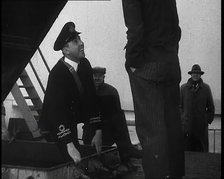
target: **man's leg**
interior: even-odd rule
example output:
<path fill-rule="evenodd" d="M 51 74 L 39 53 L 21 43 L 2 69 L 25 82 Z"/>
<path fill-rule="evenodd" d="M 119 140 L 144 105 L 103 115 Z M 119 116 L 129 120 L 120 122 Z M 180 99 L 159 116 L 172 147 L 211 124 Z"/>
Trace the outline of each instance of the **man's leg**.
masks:
<path fill-rule="evenodd" d="M 180 178 L 185 175 L 184 174 L 185 167 L 184 156 L 184 146 L 183 141 L 184 141 L 180 116 L 179 111 L 179 84 L 177 83 L 165 87 L 164 89 L 165 109 L 165 120 L 167 128 L 168 143 L 169 159 L 170 176 L 173 177 Z"/>
<path fill-rule="evenodd" d="M 130 80 L 134 103 L 136 122 L 136 128 L 139 139 L 143 147 L 143 167 L 145 172 L 146 178 L 158 178 L 168 176 L 181 178 L 184 174 L 184 160 L 183 141 L 181 129 L 181 124 L 179 112 L 179 89 L 180 73 L 179 64 L 167 64 L 164 73 L 164 81 L 161 83 L 156 83 L 152 81 L 144 79 L 140 77 L 128 70 Z"/>
<path fill-rule="evenodd" d="M 169 167 L 167 137 L 167 132 L 165 124 L 164 115 L 165 115 L 164 110 L 164 103 L 163 90 L 162 86 L 158 85 L 154 82 L 150 82 L 134 75 L 130 70 L 129 72 L 130 81 L 133 97 L 135 114 L 136 128 L 137 134 L 143 149 L 143 167 L 145 175 L 145 178 L 149 179 L 152 178 L 161 178 L 167 176 L 169 173 Z"/>
<path fill-rule="evenodd" d="M 118 112 L 116 116 L 114 116 L 113 122 L 113 126 L 114 140 L 118 147 L 121 158 L 122 161 L 125 162 L 129 161 L 130 158 L 142 158 L 142 151 L 139 150 L 132 145 L 128 129 L 124 112 L 122 109 L 120 112 Z"/>

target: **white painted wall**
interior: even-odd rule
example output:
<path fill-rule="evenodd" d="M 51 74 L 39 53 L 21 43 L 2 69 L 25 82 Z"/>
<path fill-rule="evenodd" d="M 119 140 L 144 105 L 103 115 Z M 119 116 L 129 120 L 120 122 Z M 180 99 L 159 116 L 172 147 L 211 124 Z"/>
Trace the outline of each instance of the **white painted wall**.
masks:
<path fill-rule="evenodd" d="M 193 64 L 198 63 L 201 67 L 201 68 L 205 73 L 202 77 L 203 80 L 210 85 L 212 92 L 216 109 L 216 113 L 221 114 L 221 0 L 177 0 L 177 3 L 179 15 L 180 25 L 182 29 L 182 37 L 180 43 L 180 52 L 179 54 L 182 73 L 182 79 L 181 84 L 187 81 L 190 76 L 187 73 L 191 68 Z"/>
<path fill-rule="evenodd" d="M 64 24 L 69 21 L 75 22 L 77 31 L 82 32 L 81 37 L 85 44 L 86 57 L 90 60 L 92 66 L 103 66 L 107 68 L 106 81 L 116 87 L 119 92 L 123 109 L 132 110 L 133 108 L 132 99 L 128 76 L 124 67 L 125 60 L 124 55 L 125 51 L 123 49 L 126 43 L 126 28 L 124 24 L 121 0 L 113 0 L 109 1 L 69 1 L 64 8 L 48 33 L 40 47 L 51 69 L 61 56 L 61 52 L 55 52 L 53 49 L 54 42 Z M 211 88 L 215 102 L 216 108 L 216 113 L 221 114 L 221 0 L 177 0 L 177 7 L 179 13 L 180 25 L 182 29 L 182 37 L 180 43 L 180 49 L 179 54 L 182 73 L 182 79 L 181 84 L 187 81 L 190 76 L 187 73 L 191 68 L 194 63 L 198 63 L 205 72 L 202 79 L 209 84 Z M 37 53 L 33 56 L 32 61 L 35 66 L 45 86 L 46 86 L 48 73 L 43 67 L 40 55 Z M 43 93 L 40 97 L 43 98 Z"/>

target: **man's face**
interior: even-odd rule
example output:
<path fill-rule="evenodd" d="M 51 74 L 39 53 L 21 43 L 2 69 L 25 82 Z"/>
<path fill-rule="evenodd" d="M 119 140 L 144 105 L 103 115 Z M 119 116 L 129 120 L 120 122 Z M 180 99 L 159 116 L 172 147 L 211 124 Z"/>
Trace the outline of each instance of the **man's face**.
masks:
<path fill-rule="evenodd" d="M 85 57 L 84 46 L 84 44 L 79 35 L 77 38 L 67 43 L 66 47 L 65 45 L 66 50 L 66 54 L 69 56 L 72 61 L 76 61 L 76 62 L 80 60 L 78 59 Z"/>
<path fill-rule="evenodd" d="M 201 74 L 197 73 L 193 73 L 192 72 L 191 77 L 193 81 L 197 81 L 201 78 Z"/>
<path fill-rule="evenodd" d="M 93 77 L 96 88 L 97 88 L 104 83 L 104 81 L 105 75 L 101 73 L 96 73 L 92 75 L 94 76 Z"/>

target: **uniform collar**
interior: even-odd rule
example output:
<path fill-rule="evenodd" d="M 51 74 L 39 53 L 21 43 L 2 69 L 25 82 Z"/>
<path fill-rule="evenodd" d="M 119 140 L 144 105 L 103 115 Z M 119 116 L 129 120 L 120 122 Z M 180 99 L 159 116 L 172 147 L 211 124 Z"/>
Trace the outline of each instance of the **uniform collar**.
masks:
<path fill-rule="evenodd" d="M 72 61 L 66 57 L 64 57 L 64 61 L 70 65 L 76 70 L 74 71 L 77 71 L 78 63 Z"/>

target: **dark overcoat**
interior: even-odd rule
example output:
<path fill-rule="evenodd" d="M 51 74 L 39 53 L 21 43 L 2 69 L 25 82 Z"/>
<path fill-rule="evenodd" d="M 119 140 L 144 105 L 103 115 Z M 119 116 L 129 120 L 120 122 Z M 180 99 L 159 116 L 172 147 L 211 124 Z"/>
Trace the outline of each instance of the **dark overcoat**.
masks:
<path fill-rule="evenodd" d="M 208 124 L 211 124 L 213 120 L 214 116 L 214 106 L 212 94 L 209 85 L 203 82 L 202 78 L 197 86 L 198 87 L 194 89 L 192 84 L 193 80 L 190 78 L 187 83 L 183 84 L 181 87 L 181 100 L 180 104 L 181 110 L 181 116 L 183 125 L 183 129 L 186 136 L 184 137 L 188 137 L 186 146 L 187 150 L 193 150 L 197 150 L 207 152 L 208 150 Z M 189 141 L 189 139 L 191 140 L 192 139 L 194 141 Z M 188 146 L 190 145 L 195 145 L 193 146 Z"/>
<path fill-rule="evenodd" d="M 95 130 L 100 128 L 100 123 L 98 102 L 95 88 L 93 80 L 92 68 L 89 62 L 86 58 L 83 58 L 79 64 L 78 67 L 77 73 L 83 87 L 83 93 L 80 93 L 76 82 L 72 74 L 69 70 L 62 58 L 56 64 L 51 71 L 49 75 L 48 82 L 44 99 L 42 111 L 40 119 L 40 127 L 44 130 L 49 130 L 53 136 L 53 137 L 61 149 L 63 154 L 67 143 L 72 142 L 78 147 L 79 146 L 77 136 L 77 123 L 91 123 L 91 125 Z"/>

